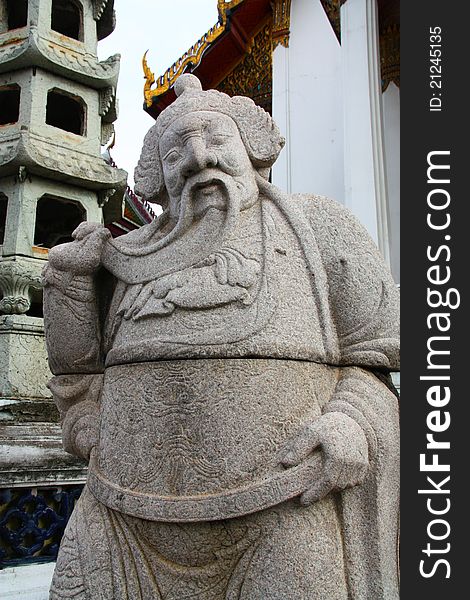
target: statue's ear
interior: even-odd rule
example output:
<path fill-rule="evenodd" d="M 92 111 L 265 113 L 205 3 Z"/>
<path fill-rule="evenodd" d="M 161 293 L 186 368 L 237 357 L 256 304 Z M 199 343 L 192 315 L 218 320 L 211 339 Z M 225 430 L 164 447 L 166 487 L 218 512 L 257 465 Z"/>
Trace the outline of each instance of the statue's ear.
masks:
<path fill-rule="evenodd" d="M 162 167 L 159 156 L 158 137 L 155 124 L 147 133 L 145 137 L 140 158 L 134 172 L 135 186 L 135 193 L 142 197 L 147 201 L 165 206 L 168 200 L 164 184 Z"/>
<path fill-rule="evenodd" d="M 274 163 L 278 157 L 285 143 L 285 139 L 282 137 L 278 128 L 271 116 L 263 109 L 255 104 L 250 98 L 242 96 L 236 96 L 231 98 L 232 117 L 237 125 L 249 156 L 255 168 L 260 169 L 269 169 Z M 262 176 L 265 177 L 265 173 L 261 172 Z"/>

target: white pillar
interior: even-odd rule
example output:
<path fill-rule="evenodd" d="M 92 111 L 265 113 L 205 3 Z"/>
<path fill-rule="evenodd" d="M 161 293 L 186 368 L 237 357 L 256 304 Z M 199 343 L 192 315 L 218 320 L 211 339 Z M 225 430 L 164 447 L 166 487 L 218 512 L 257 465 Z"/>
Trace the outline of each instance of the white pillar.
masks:
<path fill-rule="evenodd" d="M 344 126 L 345 205 L 358 216 L 378 245 L 387 262 L 390 261 L 388 216 L 387 215 L 387 195 L 384 158 L 380 71 L 378 40 L 377 0 L 347 0 L 341 8 L 341 36 Z"/>
<path fill-rule="evenodd" d="M 286 141 L 286 145 L 282 151 L 272 170 L 272 179 L 273 183 L 290 194 L 292 193 L 292 174 L 291 169 L 292 153 L 291 124 L 290 92 L 289 48 L 280 45 L 275 48 L 273 55 L 273 71 L 272 112 L 274 119 Z"/>
<path fill-rule="evenodd" d="M 343 203 L 344 184 L 343 179 L 343 127 L 341 89 L 341 51 L 339 43 L 319 0 L 295 0 L 291 4 L 289 48 L 278 46 L 273 53 L 273 116 L 286 140 L 286 145 L 273 169 L 273 183 L 290 193 L 315 193 L 328 196 Z"/>
<path fill-rule="evenodd" d="M 382 97 L 383 105 L 384 137 L 385 158 L 387 181 L 388 209 L 390 240 L 390 265 L 395 281 L 400 283 L 400 90 L 393 81 L 388 86 Z"/>

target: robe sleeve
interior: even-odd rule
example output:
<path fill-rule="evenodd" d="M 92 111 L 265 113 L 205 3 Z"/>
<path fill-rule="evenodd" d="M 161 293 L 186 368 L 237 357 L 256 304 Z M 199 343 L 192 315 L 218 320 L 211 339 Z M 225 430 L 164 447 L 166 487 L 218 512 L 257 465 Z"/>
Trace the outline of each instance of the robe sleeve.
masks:
<path fill-rule="evenodd" d="M 49 365 L 54 376 L 48 384 L 60 413 L 64 449 L 71 454 L 87 459 L 92 448 L 97 444 L 99 421 L 99 404 L 104 368 L 104 356 L 102 340 L 102 325 L 112 287 L 105 271 L 99 268 L 99 249 L 91 247 L 91 254 L 96 253 L 96 265 L 91 268 L 83 265 L 87 257 L 79 254 L 81 244 L 75 241 L 51 249 L 50 260 L 43 271 L 44 293 L 44 319 Z M 66 263 L 69 257 L 73 257 L 75 262 Z"/>
<path fill-rule="evenodd" d="M 369 474 L 362 484 L 342 491 L 338 496 L 338 507 L 342 522 L 344 546 L 347 557 L 347 572 L 351 598 L 355 600 L 362 598 L 396 600 L 398 596 L 397 553 L 399 469 L 399 426 L 397 398 L 375 374 L 375 370 L 387 371 L 399 369 L 399 305 L 398 290 L 384 261 L 373 241 L 357 219 L 341 205 L 322 197 L 303 198 L 304 206 L 313 229 L 326 276 L 330 314 L 337 337 L 339 350 L 338 363 L 342 368 L 334 394 L 324 408 L 324 412 L 339 412 L 347 415 L 360 425 L 367 439 L 369 451 Z"/>
<path fill-rule="evenodd" d="M 342 523 L 343 542 L 347 557 L 347 573 L 351 599 L 356 600 L 366 598 L 370 600 L 398 600 L 398 582 L 397 559 L 399 495 L 399 415 L 397 398 L 377 377 L 367 370 L 357 367 L 344 367 L 342 371 L 334 394 L 325 408 L 325 412 L 339 412 L 347 415 L 360 425 L 367 439 L 369 451 L 369 474 L 362 484 L 342 491 L 338 496 L 338 508 Z"/>
<path fill-rule="evenodd" d="M 103 372 L 103 358 L 101 348 L 101 329 L 94 281 L 94 277 L 90 275 L 75 275 L 71 272 L 61 271 L 48 264 L 43 271 L 44 291 L 44 318 L 47 350 L 50 369 L 54 375 L 96 373 Z"/>
<path fill-rule="evenodd" d="M 339 350 L 338 364 L 393 371 L 399 369 L 399 296 L 397 287 L 378 249 L 365 229 L 352 213 L 338 203 L 323 197 L 302 197 L 296 199 L 301 201 L 306 215 L 313 228 L 320 255 L 326 274 L 331 318 L 338 338 Z"/>

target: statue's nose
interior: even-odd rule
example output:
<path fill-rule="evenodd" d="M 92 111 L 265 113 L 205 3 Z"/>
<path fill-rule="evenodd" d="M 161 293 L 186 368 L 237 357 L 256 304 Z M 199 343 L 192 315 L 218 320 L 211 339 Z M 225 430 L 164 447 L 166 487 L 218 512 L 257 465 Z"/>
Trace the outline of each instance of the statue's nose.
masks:
<path fill-rule="evenodd" d="M 199 172 L 205 168 L 214 167 L 217 163 L 217 159 L 214 153 L 208 148 L 204 139 L 199 136 L 194 136 L 187 140 L 185 147 L 185 159 L 183 167 L 183 174 L 187 177 Z"/>

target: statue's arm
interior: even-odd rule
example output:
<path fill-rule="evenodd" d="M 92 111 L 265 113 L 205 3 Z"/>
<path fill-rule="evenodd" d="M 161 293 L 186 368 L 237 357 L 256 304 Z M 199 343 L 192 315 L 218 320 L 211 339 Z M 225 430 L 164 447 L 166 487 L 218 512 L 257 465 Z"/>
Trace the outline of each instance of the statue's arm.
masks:
<path fill-rule="evenodd" d="M 293 467 L 304 461 L 315 449 L 321 449 L 323 456 L 322 477 L 313 481 L 301 497 L 301 503 L 308 504 L 317 501 L 332 491 L 339 491 L 363 483 L 369 475 L 376 476 L 378 472 L 396 474 L 398 462 L 399 446 L 398 402 L 394 394 L 373 373 L 358 367 L 346 367 L 341 369 L 335 391 L 324 407 L 322 415 L 314 421 L 305 425 L 288 443 L 281 462 L 286 467 Z"/>
<path fill-rule="evenodd" d="M 313 230 L 326 274 L 328 302 L 338 341 L 339 350 L 335 362 L 343 366 L 350 365 L 390 371 L 399 370 L 399 292 L 388 267 L 378 249 L 366 230 L 351 212 L 338 203 L 323 197 L 308 197 L 304 201 L 304 209 Z"/>
<path fill-rule="evenodd" d="M 323 198 L 311 198 L 306 204 L 306 213 L 313 228 L 328 282 L 328 301 L 334 326 L 330 328 L 337 333 L 338 354 L 335 363 L 341 366 L 336 389 L 324 407 L 322 417 L 305 426 L 291 441 L 282 462 L 288 467 L 300 464 L 315 448 L 321 448 L 324 459 L 323 477 L 306 490 L 301 499 L 306 504 L 321 498 L 333 490 L 340 490 L 363 483 L 369 474 L 381 469 L 380 461 L 395 463 L 398 452 L 398 411 L 396 397 L 372 371 L 378 369 L 385 372 L 399 367 L 398 293 L 390 274 L 374 244 L 365 230 L 351 214 L 338 204 Z"/>
<path fill-rule="evenodd" d="M 48 263 L 43 272 L 44 288 L 44 322 L 50 369 L 55 376 L 49 384 L 60 413 L 63 432 L 64 447 L 68 452 L 87 459 L 91 448 L 97 443 L 98 405 L 104 366 L 102 346 L 99 299 L 96 289 L 95 281 L 103 247 L 111 235 L 108 230 L 98 224 L 83 223 L 73 233 L 74 241 L 51 249 Z"/>
<path fill-rule="evenodd" d="M 53 395 L 54 400 L 59 410 L 62 433 L 63 446 L 66 451 L 78 457 L 88 460 L 92 448 L 98 444 L 99 413 L 99 403 L 103 378 L 103 374 L 82 374 L 80 375 L 61 375 L 53 377 L 48 385 Z"/>
<path fill-rule="evenodd" d="M 359 367 L 346 367 L 341 369 L 340 376 L 334 394 L 324 409 L 324 414 L 343 414 L 355 422 L 360 428 L 367 442 L 368 456 L 368 471 L 373 473 L 382 472 L 389 472 L 393 465 L 398 465 L 399 447 L 399 410 L 398 399 L 394 392 L 375 373 Z"/>
<path fill-rule="evenodd" d="M 50 250 L 48 263 L 43 272 L 44 290 L 44 319 L 46 339 L 50 369 L 54 375 L 103 372 L 103 359 L 101 351 L 101 335 L 99 317 L 99 302 L 95 286 L 95 278 L 100 262 L 102 248 L 110 236 L 109 231 L 100 225 L 89 223 L 83 223 L 73 232 L 74 242 L 60 245 Z"/>

